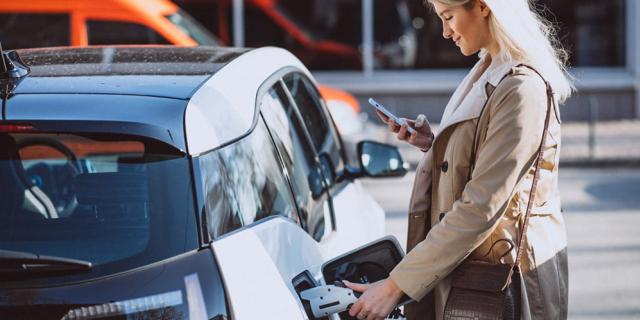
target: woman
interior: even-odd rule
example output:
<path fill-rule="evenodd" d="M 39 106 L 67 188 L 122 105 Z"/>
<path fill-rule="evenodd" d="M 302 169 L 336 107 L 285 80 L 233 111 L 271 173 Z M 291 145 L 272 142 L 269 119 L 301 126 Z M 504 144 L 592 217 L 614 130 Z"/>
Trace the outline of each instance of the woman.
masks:
<path fill-rule="evenodd" d="M 535 157 L 541 143 L 547 114 L 548 96 L 545 81 L 549 83 L 553 101 L 537 188 L 526 234 L 523 242 L 524 252 L 520 266 L 520 274 L 512 278 L 520 294 L 520 319 L 565 319 L 567 315 L 567 279 L 566 234 L 557 187 L 560 134 L 560 119 L 557 106 L 571 95 L 573 88 L 564 65 L 567 56 L 558 46 L 546 23 L 535 12 L 527 0 L 427 0 L 443 23 L 443 36 L 454 41 L 464 56 L 479 53 L 480 60 L 458 87 L 445 110 L 439 134 L 435 138 L 423 117 L 407 122 L 417 131 L 408 137 L 406 125 L 398 126 L 382 115 L 378 114 L 400 138 L 423 150 L 425 154 L 417 170 L 409 214 L 408 254 L 386 279 L 370 285 L 347 283 L 353 290 L 365 292 L 348 312 L 359 319 L 384 319 L 404 293 L 417 302 L 406 307 L 405 312 L 409 319 L 442 319 L 451 284 L 450 273 L 467 258 L 493 263 L 514 264 L 516 253 L 513 248 L 523 223 L 535 168 Z"/>

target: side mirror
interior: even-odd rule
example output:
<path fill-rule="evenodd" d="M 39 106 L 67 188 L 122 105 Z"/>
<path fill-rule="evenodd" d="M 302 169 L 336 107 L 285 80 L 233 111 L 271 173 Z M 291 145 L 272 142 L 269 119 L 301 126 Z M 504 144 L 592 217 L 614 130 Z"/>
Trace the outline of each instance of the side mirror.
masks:
<path fill-rule="evenodd" d="M 374 177 L 399 177 L 404 176 L 407 172 L 407 165 L 403 160 L 397 147 L 385 144 L 369 141 L 361 141 L 357 147 L 361 170 L 362 170 L 365 176 Z"/>

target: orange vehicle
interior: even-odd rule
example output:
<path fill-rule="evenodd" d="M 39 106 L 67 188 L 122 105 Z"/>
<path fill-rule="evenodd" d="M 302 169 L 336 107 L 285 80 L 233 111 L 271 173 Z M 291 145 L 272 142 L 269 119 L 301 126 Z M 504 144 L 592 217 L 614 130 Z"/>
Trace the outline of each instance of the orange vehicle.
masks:
<path fill-rule="evenodd" d="M 183 46 L 209 45 L 214 46 L 223 45 L 220 41 L 188 14 L 182 11 L 177 5 L 167 0 L 72 0 L 57 1 L 47 0 L 30 0 L 26 1 L 0 0 L 0 41 L 4 49 L 13 49 L 60 46 L 115 45 L 138 44 L 167 44 Z M 341 106 L 348 105 L 356 114 L 360 111 L 358 103 L 355 98 L 346 92 L 320 85 L 320 91 L 332 110 L 338 101 Z"/>
<path fill-rule="evenodd" d="M 167 0 L 101 0 L 97 1 L 79 0 L 66 0 L 62 1 L 40 0 L 17 1 L 11 0 L 0 0 L 0 39 L 5 49 L 11 49 L 53 46 L 76 46 L 122 44 L 170 44 L 187 46 L 204 45 L 219 45 L 220 42 L 188 15 L 182 12 L 178 6 Z"/>

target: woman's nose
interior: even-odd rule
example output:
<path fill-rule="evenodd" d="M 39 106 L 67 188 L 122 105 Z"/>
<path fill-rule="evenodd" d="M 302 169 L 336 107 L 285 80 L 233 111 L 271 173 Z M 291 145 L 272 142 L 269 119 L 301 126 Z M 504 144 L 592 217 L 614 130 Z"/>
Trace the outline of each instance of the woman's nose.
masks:
<path fill-rule="evenodd" d="M 452 33 L 453 33 L 451 28 L 445 23 L 443 23 L 443 37 L 446 39 L 450 39 L 452 37 Z"/>

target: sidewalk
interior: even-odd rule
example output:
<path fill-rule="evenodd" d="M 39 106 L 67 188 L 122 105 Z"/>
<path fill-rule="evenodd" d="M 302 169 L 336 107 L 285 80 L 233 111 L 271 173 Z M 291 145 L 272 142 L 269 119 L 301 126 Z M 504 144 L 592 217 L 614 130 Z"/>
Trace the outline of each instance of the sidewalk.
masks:
<path fill-rule="evenodd" d="M 561 165 L 570 167 L 591 166 L 640 166 L 640 120 L 626 120 L 622 121 L 599 122 L 594 125 L 594 148 L 590 152 L 589 143 L 589 137 L 590 127 L 588 123 L 582 122 L 562 123 Z M 394 135 L 386 131 L 386 127 L 376 123 L 368 122 L 363 134 L 365 138 L 396 145 L 398 146 L 405 160 L 414 167 L 422 156 L 422 152 L 405 143 L 400 143 L 396 140 Z M 438 125 L 434 125 L 435 129 L 438 130 Z"/>

